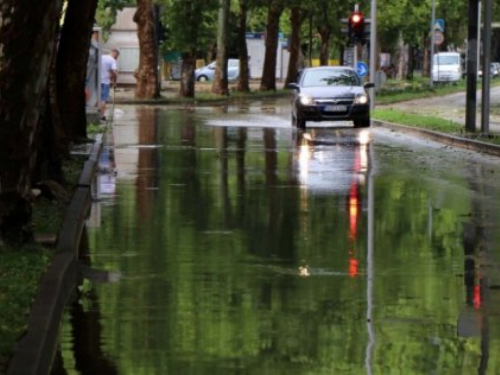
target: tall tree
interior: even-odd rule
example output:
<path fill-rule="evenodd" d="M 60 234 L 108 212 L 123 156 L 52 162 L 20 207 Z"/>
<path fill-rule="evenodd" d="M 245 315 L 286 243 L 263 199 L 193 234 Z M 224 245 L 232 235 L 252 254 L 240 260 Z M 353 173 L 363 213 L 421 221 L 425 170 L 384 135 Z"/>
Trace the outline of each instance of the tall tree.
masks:
<path fill-rule="evenodd" d="M 66 136 L 71 141 L 87 138 L 87 123 L 85 105 L 85 96 L 84 92 L 88 55 L 98 0 L 83 1 L 79 0 L 68 0 L 57 55 L 56 74 L 57 106 Z M 57 120 L 57 116 L 53 117 L 53 121 Z"/>
<path fill-rule="evenodd" d="M 230 0 L 219 0 L 218 24 L 217 31 L 217 50 L 216 65 L 213 84 L 212 87 L 212 93 L 220 95 L 228 95 L 228 77 L 227 68 L 228 64 L 227 57 L 228 59 L 227 46 L 228 24 L 228 20 L 230 8 Z"/>
<path fill-rule="evenodd" d="M 250 67 L 248 57 L 248 50 L 246 40 L 247 25 L 247 21 L 249 6 L 249 0 L 239 0 L 239 11 L 237 15 L 238 19 L 237 34 L 237 41 L 239 60 L 239 68 L 240 74 L 238 79 L 237 84 L 236 90 L 240 92 L 249 92 L 250 90 L 249 82 L 250 74 Z"/>
<path fill-rule="evenodd" d="M 276 90 L 276 72 L 277 54 L 280 18 L 284 8 L 284 0 L 268 0 L 268 9 L 266 33 L 265 46 L 265 55 L 263 73 L 260 86 L 260 90 L 267 91 Z"/>
<path fill-rule="evenodd" d="M 136 98 L 146 99 L 152 99 L 160 97 L 159 88 L 158 55 L 158 44 L 156 27 L 157 21 L 157 10 L 154 5 L 153 0 L 137 0 L 137 9 L 133 19 L 137 24 L 138 28 L 137 32 L 139 41 L 140 49 L 139 67 L 134 74 L 137 81 L 135 93 Z"/>
<path fill-rule="evenodd" d="M 26 239 L 27 228 L 31 220 L 30 204 L 25 199 L 31 184 L 31 175 L 36 157 L 36 133 L 40 117 L 44 110 L 46 89 L 56 30 L 61 14 L 62 0 L 49 0 L 41 2 L 34 2 L 30 0 L 3 0 L 0 4 L 0 46 L 2 46 L 0 56 L 0 214 L 0 233 L 4 241 L 11 242 Z"/>
<path fill-rule="evenodd" d="M 285 82 L 285 86 L 291 83 L 296 81 L 298 74 L 299 70 L 303 67 L 303 61 L 301 49 L 301 27 L 308 14 L 307 11 L 298 6 L 293 6 L 290 13 L 291 32 L 289 49 L 290 51 L 289 63 Z"/>
<path fill-rule="evenodd" d="M 194 73 L 198 52 L 208 45 L 214 36 L 213 28 L 214 20 L 214 15 L 218 5 L 218 0 L 162 0 L 164 5 L 162 16 L 163 23 L 169 31 L 169 35 L 165 42 L 164 48 L 169 51 L 180 53 L 182 58 L 181 73 L 181 78 L 179 92 L 180 96 L 185 97 L 195 97 L 195 86 Z"/>

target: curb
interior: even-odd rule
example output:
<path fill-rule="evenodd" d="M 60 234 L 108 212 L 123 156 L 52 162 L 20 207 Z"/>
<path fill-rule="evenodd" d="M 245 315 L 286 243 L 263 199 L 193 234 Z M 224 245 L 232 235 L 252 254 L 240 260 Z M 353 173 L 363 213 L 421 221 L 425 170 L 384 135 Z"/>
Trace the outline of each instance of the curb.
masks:
<path fill-rule="evenodd" d="M 452 135 L 437 132 L 419 128 L 372 119 L 372 125 L 386 128 L 422 137 L 442 143 L 450 146 L 464 149 L 480 153 L 482 153 L 494 156 L 500 156 L 500 146 L 480 141 L 467 139 Z"/>
<path fill-rule="evenodd" d="M 59 331 L 60 323 L 70 296 L 76 287 L 77 281 L 77 263 L 78 249 L 86 218 L 89 214 L 92 197 L 92 186 L 98 166 L 104 143 L 104 137 L 96 137 L 96 138 L 83 169 L 75 191 L 69 205 L 61 228 L 58 234 L 55 256 L 46 272 L 43 276 L 28 319 L 26 333 L 17 344 L 7 370 L 7 375 L 49 375 L 59 340 Z"/>

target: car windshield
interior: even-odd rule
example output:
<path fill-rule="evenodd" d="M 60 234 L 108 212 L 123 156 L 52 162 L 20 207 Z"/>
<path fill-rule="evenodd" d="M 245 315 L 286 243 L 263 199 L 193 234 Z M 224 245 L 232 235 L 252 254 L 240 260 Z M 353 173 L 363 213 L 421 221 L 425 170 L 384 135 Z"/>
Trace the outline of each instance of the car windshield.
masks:
<path fill-rule="evenodd" d="M 436 64 L 443 65 L 454 65 L 459 64 L 460 61 L 458 56 L 438 56 L 436 55 L 434 59 L 434 63 Z"/>
<path fill-rule="evenodd" d="M 345 69 L 346 70 L 338 69 L 323 69 L 319 70 L 311 70 L 305 72 L 302 81 L 302 87 L 341 86 L 360 86 L 361 83 L 358 77 L 353 71 Z"/>

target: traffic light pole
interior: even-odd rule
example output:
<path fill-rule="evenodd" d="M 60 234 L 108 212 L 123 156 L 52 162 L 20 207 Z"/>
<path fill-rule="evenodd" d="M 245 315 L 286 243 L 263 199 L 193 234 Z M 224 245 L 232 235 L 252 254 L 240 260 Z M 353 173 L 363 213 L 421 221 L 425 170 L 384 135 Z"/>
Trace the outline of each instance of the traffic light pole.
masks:
<path fill-rule="evenodd" d="M 356 69 L 357 64 L 358 60 L 358 45 L 359 44 L 355 43 L 353 49 L 353 67 Z"/>
<path fill-rule="evenodd" d="M 434 54 L 434 35 L 435 29 L 434 31 L 435 19 L 435 0 L 432 0 L 431 17 L 430 39 L 430 75 L 429 73 L 430 81 L 430 87 L 433 87 L 433 68 L 434 62 L 433 64 Z"/>
<path fill-rule="evenodd" d="M 478 49 L 478 30 L 479 0 L 469 0 L 468 16 L 468 29 L 467 52 L 467 76 L 466 99 L 466 115 L 465 130 L 469 132 L 476 132 L 476 118 L 477 96 L 476 92 L 477 84 L 477 71 L 478 63 L 477 65 Z"/>
<path fill-rule="evenodd" d="M 369 80 L 374 83 L 375 81 L 377 61 L 378 54 L 377 53 L 377 38 L 376 27 L 377 23 L 376 19 L 377 7 L 376 0 L 371 0 L 371 12 L 370 19 L 371 17 L 370 30 L 370 50 L 369 73 Z M 375 105 L 375 88 L 370 88 L 370 110 L 374 111 Z"/>

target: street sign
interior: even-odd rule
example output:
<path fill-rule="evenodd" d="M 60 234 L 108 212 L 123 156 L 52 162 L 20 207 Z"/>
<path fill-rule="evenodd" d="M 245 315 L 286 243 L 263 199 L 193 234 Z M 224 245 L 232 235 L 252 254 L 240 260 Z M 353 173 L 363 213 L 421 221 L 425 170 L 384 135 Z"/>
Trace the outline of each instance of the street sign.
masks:
<path fill-rule="evenodd" d="M 344 60 L 344 66 L 349 66 L 353 67 L 354 65 L 354 47 L 346 47 L 344 51 L 343 62 Z"/>
<path fill-rule="evenodd" d="M 441 45 L 444 41 L 444 34 L 440 31 L 434 31 L 433 36 L 433 43 L 436 45 Z"/>
<path fill-rule="evenodd" d="M 433 26 L 433 31 L 437 31 L 444 32 L 445 24 L 444 19 L 436 19 Z"/>
<path fill-rule="evenodd" d="M 363 61 L 358 61 L 356 64 L 355 70 L 359 77 L 363 77 L 367 75 L 368 73 L 368 68 L 367 64 Z"/>

